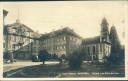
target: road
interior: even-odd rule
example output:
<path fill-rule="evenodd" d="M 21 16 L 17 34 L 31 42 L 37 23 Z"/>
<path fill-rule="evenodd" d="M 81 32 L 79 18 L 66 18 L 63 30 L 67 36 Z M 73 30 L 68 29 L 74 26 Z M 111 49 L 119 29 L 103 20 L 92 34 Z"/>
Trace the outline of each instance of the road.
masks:
<path fill-rule="evenodd" d="M 48 64 L 42 68 L 43 67 L 37 66 L 43 63 L 41 62 L 26 62 L 20 61 L 22 62 L 16 62 L 12 64 L 5 64 L 4 67 L 4 77 L 25 77 L 23 76 L 28 77 L 37 77 L 37 75 L 40 77 L 44 77 L 48 76 L 47 77 L 51 76 L 62 77 L 79 77 L 77 76 L 82 77 L 100 77 L 113 76 L 111 77 L 115 76 L 113 77 L 117 76 L 118 78 L 118 76 L 122 77 L 123 76 L 124 78 L 124 68 L 120 66 L 116 67 L 115 66 L 113 67 L 107 67 L 107 68 L 102 65 L 88 65 L 87 63 L 87 66 L 85 62 L 82 67 L 84 68 L 81 70 L 72 71 L 71 69 L 71 71 L 67 70 L 67 68 L 63 66 L 66 66 L 62 64 L 61 67 L 54 65 L 60 63 L 57 61 L 46 61 L 45 64 Z M 31 67 L 19 69 L 17 68 L 25 67 L 27 66 L 33 66 Z M 14 69 L 18 69 L 19 70 L 10 71 Z M 36 67 L 34 66 L 37 65 Z M 59 74 L 57 73 L 60 72 Z M 50 65 L 52 66 L 49 66 Z M 61 70 L 62 69 L 64 70 Z M 10 72 L 7 72 L 8 71 Z"/>
<path fill-rule="evenodd" d="M 41 62 L 33 62 L 28 61 L 24 62 L 15 62 L 11 64 L 4 64 L 3 67 L 3 72 L 5 72 L 16 69 L 24 67 L 29 66 L 39 65 L 43 63 Z M 46 61 L 45 64 L 49 64 L 47 65 L 54 64 L 58 64 L 60 62 L 56 61 Z"/>

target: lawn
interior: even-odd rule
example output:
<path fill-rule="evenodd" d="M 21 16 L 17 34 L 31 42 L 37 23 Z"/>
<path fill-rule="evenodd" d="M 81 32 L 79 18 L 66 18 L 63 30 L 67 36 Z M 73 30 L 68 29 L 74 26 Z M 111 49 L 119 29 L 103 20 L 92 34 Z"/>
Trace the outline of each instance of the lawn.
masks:
<path fill-rule="evenodd" d="M 67 63 L 62 63 L 64 64 L 58 64 L 48 65 L 46 64 L 42 65 L 44 64 L 39 65 L 29 66 L 26 67 L 13 70 L 4 73 L 4 77 L 9 77 L 13 78 L 17 77 L 15 78 L 20 77 L 20 78 L 22 77 L 31 78 L 29 77 L 36 78 L 41 78 L 45 77 L 43 78 L 53 77 L 57 77 L 61 78 L 66 77 L 124 77 L 124 66 L 111 66 L 107 67 L 109 66 L 99 65 L 91 64 L 83 63 L 80 69 L 76 70 L 72 70 L 71 67 L 70 69 Z M 11 74 L 13 75 L 10 75 Z"/>

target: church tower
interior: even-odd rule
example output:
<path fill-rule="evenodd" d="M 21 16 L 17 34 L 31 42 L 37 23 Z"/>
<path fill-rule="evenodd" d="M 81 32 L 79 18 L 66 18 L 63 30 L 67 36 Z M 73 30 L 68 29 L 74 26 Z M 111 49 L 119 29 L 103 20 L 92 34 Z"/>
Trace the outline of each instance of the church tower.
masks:
<path fill-rule="evenodd" d="M 109 28 L 108 27 L 109 25 L 105 17 L 102 19 L 101 26 L 101 42 L 105 41 L 109 42 Z"/>

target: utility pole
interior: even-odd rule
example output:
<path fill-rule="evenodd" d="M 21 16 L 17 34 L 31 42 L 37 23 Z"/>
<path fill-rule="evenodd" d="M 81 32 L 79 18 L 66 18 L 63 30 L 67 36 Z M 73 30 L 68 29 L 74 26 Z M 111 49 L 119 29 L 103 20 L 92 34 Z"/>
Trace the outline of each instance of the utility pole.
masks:
<path fill-rule="evenodd" d="M 5 52 L 8 56 L 9 53 L 8 48 L 8 36 L 9 32 L 8 34 L 8 29 L 9 28 L 5 27 L 5 17 L 7 16 L 8 12 L 9 11 L 3 10 L 3 23 L 4 35 L 3 33 L 4 37 L 5 45 L 4 49 L 5 47 L 4 54 Z M 8 57 L 7 59 L 9 59 Z"/>
<path fill-rule="evenodd" d="M 3 10 L 3 24 L 4 34 L 5 38 L 4 36 L 5 44 L 5 52 L 9 51 L 8 50 L 8 33 L 7 26 L 5 29 L 5 17 L 7 16 L 8 12 L 9 11 Z M 5 35 L 5 33 L 6 33 L 6 34 Z"/>

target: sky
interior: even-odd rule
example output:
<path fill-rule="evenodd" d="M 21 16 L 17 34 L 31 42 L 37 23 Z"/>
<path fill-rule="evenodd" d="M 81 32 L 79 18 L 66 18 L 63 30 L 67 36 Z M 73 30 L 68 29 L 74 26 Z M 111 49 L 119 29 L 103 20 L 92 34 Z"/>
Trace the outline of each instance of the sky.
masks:
<path fill-rule="evenodd" d="M 68 27 L 72 29 L 78 34 L 82 37 L 85 38 L 92 37 L 100 35 L 101 26 L 101 22 L 104 17 L 106 18 L 109 24 L 109 30 L 113 24 L 115 26 L 119 36 L 120 40 L 122 44 L 124 43 L 123 32 L 123 31 L 125 31 L 126 24 L 125 26 L 126 18 L 126 4 L 128 3 L 121 1 L 91 1 L 53 1 L 49 2 L 45 1 L 43 2 L 23 2 L 17 3 L 13 2 L 9 3 L 7 2 L 3 4 L 3 8 L 9 12 L 6 18 L 5 19 L 5 23 L 8 24 L 14 23 L 17 20 L 15 19 L 19 19 L 21 23 L 25 24 L 26 25 L 35 31 L 37 31 L 42 34 L 50 32 L 54 30 L 57 30 L 61 28 Z"/>

